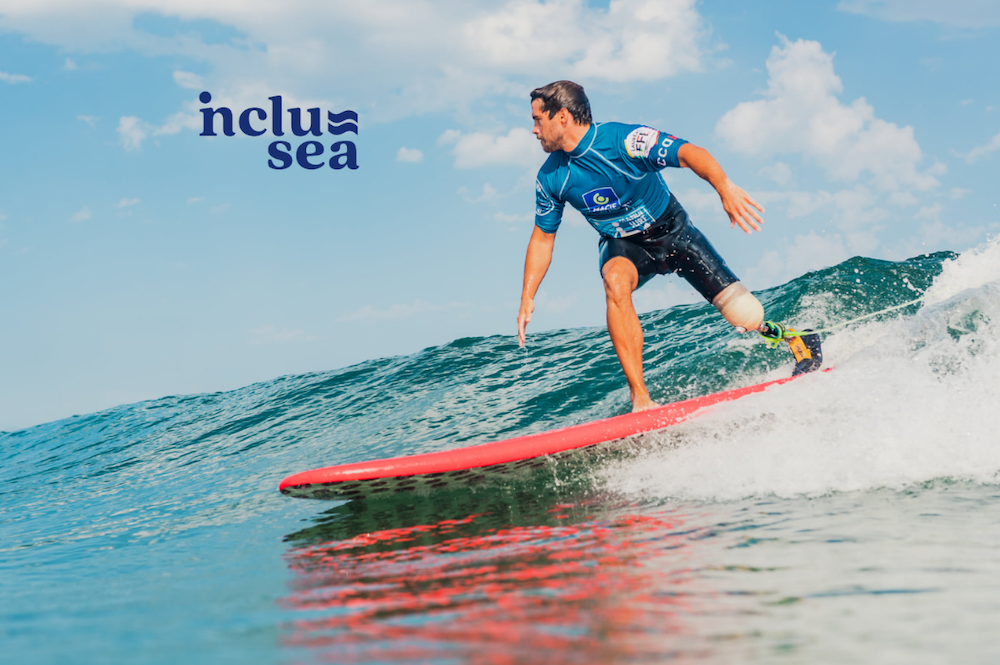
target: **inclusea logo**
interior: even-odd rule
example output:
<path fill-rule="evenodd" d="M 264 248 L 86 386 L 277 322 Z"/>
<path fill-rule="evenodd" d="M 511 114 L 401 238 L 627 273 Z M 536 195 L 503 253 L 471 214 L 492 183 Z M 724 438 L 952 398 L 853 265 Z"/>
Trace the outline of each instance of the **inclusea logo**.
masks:
<path fill-rule="evenodd" d="M 291 140 L 275 140 L 268 145 L 268 165 L 271 169 L 282 170 L 289 168 L 294 163 L 308 171 L 328 167 L 333 170 L 358 169 L 356 145 L 351 141 L 341 139 L 328 144 L 311 139 L 299 142 L 294 147 Z M 322 114 L 319 108 L 307 108 L 308 126 L 303 126 L 303 113 L 301 108 L 283 109 L 281 96 L 268 97 L 270 103 L 270 113 L 263 108 L 253 107 L 243 110 L 238 117 L 238 128 L 245 136 L 258 137 L 270 131 L 272 136 L 279 137 L 285 136 L 284 112 L 289 114 L 288 128 L 294 137 L 323 136 Z M 234 136 L 234 112 L 226 107 L 199 109 L 203 117 L 203 130 L 200 136 L 216 136 L 216 119 L 221 119 L 222 133 L 226 136 Z M 326 112 L 326 130 L 329 135 L 338 136 L 348 133 L 358 134 L 358 115 L 355 111 L 348 110 L 338 113 Z M 198 96 L 202 104 L 209 104 L 212 99 L 211 92 L 205 91 Z"/>
<path fill-rule="evenodd" d="M 587 212 L 593 213 L 617 209 L 620 204 L 619 198 L 611 187 L 603 187 L 589 191 L 583 195 L 584 204 L 587 206 Z"/>

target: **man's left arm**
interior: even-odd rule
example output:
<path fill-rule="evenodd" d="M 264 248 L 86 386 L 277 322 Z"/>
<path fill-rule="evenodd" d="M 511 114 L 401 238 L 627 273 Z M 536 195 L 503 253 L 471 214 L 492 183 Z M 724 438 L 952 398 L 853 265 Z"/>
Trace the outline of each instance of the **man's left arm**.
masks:
<path fill-rule="evenodd" d="M 706 149 L 685 142 L 679 149 L 677 155 L 681 167 L 689 168 L 715 188 L 721 199 L 723 207 L 731 221 L 731 228 L 737 225 L 749 235 L 753 231 L 760 231 L 763 220 L 758 211 L 763 214 L 764 208 L 747 194 L 743 189 L 733 183 L 727 176 L 717 161 Z"/>

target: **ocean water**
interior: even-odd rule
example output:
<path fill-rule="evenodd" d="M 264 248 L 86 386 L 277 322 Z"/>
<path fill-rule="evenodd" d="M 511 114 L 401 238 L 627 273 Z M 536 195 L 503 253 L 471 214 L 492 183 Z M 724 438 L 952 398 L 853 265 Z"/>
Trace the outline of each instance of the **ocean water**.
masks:
<path fill-rule="evenodd" d="M 333 371 L 283 377 L 227 393 L 167 397 L 0 435 L 0 661 L 14 663 L 934 663 L 994 663 L 1000 654 L 1000 246 L 995 240 L 960 255 L 939 252 L 896 263 L 858 257 L 759 294 L 770 318 L 823 329 L 923 296 L 921 303 L 824 333 L 826 365 L 836 367 L 717 408 L 669 430 L 609 446 L 572 465 L 555 465 L 514 484 L 371 502 L 322 502 L 283 498 L 276 489 L 281 477 L 310 468 L 485 442 L 622 413 L 629 407 L 624 381 L 604 329 L 574 329 L 534 334 L 523 351 L 512 336 L 469 339 Z M 698 303 L 645 314 L 647 383 L 662 403 L 786 376 L 792 356 L 729 330 L 710 306 Z"/>

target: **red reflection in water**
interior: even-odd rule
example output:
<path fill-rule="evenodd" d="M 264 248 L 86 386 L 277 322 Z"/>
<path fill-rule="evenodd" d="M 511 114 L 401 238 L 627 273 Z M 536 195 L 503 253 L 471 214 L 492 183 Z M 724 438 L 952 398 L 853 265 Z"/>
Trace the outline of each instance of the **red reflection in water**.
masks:
<path fill-rule="evenodd" d="M 295 579 L 285 606 L 308 613 L 308 617 L 294 622 L 287 640 L 291 646 L 315 649 L 321 660 L 341 663 L 376 662 L 585 663 L 682 661 L 693 652 L 677 649 L 675 637 L 687 634 L 683 619 L 690 613 L 691 594 L 684 591 L 694 575 L 685 562 L 688 539 L 677 533 L 677 518 L 630 515 L 607 521 L 586 520 L 577 524 L 524 526 L 475 532 L 475 522 L 482 515 L 372 533 L 291 551 L 287 557 Z M 555 519 L 567 518 L 569 506 L 557 506 L 550 511 Z"/>

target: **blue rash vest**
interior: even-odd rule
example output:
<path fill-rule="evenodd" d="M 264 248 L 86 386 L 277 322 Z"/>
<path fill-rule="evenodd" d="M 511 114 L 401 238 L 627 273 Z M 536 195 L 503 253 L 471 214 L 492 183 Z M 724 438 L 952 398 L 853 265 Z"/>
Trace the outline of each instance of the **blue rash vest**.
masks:
<path fill-rule="evenodd" d="M 644 231 L 661 215 L 670 202 L 671 194 L 659 171 L 666 167 L 679 167 L 678 150 L 687 141 L 646 126 L 609 122 L 592 124 L 577 146 L 570 152 L 558 151 L 551 153 L 539 171 L 536 181 L 536 209 L 535 224 L 545 233 L 554 233 L 560 225 L 564 206 L 568 200 L 602 236 L 623 237 Z"/>

